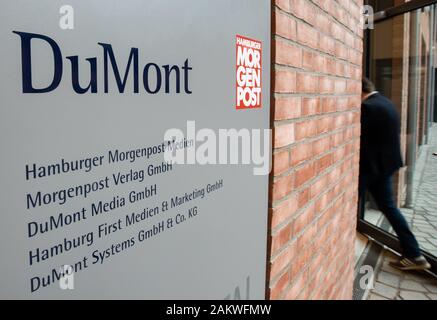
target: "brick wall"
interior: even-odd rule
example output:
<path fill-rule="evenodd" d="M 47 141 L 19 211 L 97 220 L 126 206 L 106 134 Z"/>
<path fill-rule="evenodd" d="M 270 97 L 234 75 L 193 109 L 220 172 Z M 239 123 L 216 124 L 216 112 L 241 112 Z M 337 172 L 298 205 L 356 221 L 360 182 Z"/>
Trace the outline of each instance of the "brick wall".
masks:
<path fill-rule="evenodd" d="M 272 101 L 273 114 L 272 124 L 274 131 L 273 169 L 271 178 L 269 248 L 267 280 L 267 296 L 271 299 L 350 299 L 352 296 L 359 154 L 361 72 L 362 56 L 362 31 L 359 23 L 361 0 L 274 0 L 272 6 L 272 51 L 273 56 L 272 79 L 273 96 Z"/>

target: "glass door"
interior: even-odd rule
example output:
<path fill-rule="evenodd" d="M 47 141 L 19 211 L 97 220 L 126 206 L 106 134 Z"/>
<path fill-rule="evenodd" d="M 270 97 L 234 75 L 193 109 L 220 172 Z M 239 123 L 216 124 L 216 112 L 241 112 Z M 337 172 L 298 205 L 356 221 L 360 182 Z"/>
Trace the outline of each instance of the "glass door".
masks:
<path fill-rule="evenodd" d="M 437 158 L 437 130 L 435 101 L 436 81 L 436 29 L 437 7 L 434 1 L 419 0 L 407 2 L 400 0 L 374 0 L 367 3 L 374 8 L 378 20 L 374 22 L 374 29 L 365 30 L 364 75 L 374 82 L 377 91 L 392 101 L 396 107 L 400 118 L 400 139 L 402 155 L 405 166 L 394 174 L 392 184 L 396 206 L 400 208 L 418 242 L 423 253 L 432 264 L 434 273 L 437 273 Z M 399 252 L 400 246 L 392 225 L 379 210 L 373 198 L 366 194 L 364 209 L 359 212 L 358 230 L 371 236 L 380 242 Z"/>

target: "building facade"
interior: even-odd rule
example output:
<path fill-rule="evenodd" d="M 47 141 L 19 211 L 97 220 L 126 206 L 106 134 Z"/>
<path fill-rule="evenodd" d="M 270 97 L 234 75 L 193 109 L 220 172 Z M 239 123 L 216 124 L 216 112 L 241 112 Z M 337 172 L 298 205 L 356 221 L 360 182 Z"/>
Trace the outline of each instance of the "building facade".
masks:
<path fill-rule="evenodd" d="M 381 0 L 355 1 L 302 0 L 284 1 L 277 0 L 273 2 L 272 17 L 272 126 L 274 130 L 273 169 L 271 176 L 269 248 L 268 259 L 267 296 L 272 299 L 351 299 L 354 274 L 354 244 L 356 240 L 360 131 L 361 76 L 369 77 L 376 85 L 376 89 L 392 100 L 398 109 L 401 122 L 401 144 L 405 167 L 395 174 L 393 186 L 396 202 L 401 207 L 414 207 L 413 199 L 419 178 L 416 162 L 430 138 L 430 131 L 435 115 L 435 75 L 436 12 L 432 1 Z M 363 223 L 370 224 L 367 217 L 357 221 L 361 232 Z M 366 12 L 372 17 L 365 23 L 361 19 Z M 377 209 L 369 196 L 368 208 Z M 377 226 L 389 232 L 389 225 Z M 428 248 L 424 240 L 419 239 L 420 244 Z M 427 255 L 428 259 L 435 261 L 435 257 Z M 414 226 L 413 231 L 421 233 Z"/>

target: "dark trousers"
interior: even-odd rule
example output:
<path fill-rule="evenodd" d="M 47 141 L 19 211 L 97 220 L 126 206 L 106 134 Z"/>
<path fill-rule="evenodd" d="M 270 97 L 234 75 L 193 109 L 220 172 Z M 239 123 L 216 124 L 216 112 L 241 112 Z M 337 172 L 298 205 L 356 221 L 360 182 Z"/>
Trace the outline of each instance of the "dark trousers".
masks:
<path fill-rule="evenodd" d="M 408 258 L 416 258 L 422 255 L 419 246 L 419 245 L 406 220 L 396 205 L 393 199 L 392 184 L 392 175 L 387 175 L 377 176 L 361 173 L 360 176 L 359 188 L 360 204 L 360 214 L 362 219 L 364 219 L 365 203 L 365 199 L 366 191 L 369 191 L 376 203 L 379 209 L 385 216 L 393 228 L 398 237 L 404 256 Z"/>

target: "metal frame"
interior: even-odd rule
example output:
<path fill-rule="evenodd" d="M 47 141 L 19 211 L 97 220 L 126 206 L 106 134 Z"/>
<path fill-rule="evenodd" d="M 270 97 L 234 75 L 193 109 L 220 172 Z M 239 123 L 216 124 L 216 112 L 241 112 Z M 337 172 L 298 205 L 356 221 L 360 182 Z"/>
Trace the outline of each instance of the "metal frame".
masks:
<path fill-rule="evenodd" d="M 418 128 L 418 107 L 417 98 L 420 97 L 420 91 L 421 77 L 420 73 L 421 59 L 419 55 L 419 50 L 421 45 L 420 22 L 420 12 L 416 10 L 410 14 L 410 51 L 413 47 L 415 52 L 411 52 L 409 67 L 409 85 L 408 90 L 409 96 L 408 100 L 407 133 L 407 148 L 406 163 L 407 167 L 406 180 L 407 188 L 405 204 L 406 208 L 412 208 L 413 204 L 413 196 L 414 192 L 413 187 L 414 175 L 416 167 L 417 153 L 419 149 L 416 143 Z"/>
<path fill-rule="evenodd" d="M 401 5 L 393 7 L 383 11 L 377 12 L 374 15 L 374 22 L 380 22 L 394 17 L 400 15 L 419 9 L 432 5 L 437 3 L 437 0 L 412 0 Z"/>
<path fill-rule="evenodd" d="M 434 58 L 434 49 L 435 45 L 434 41 L 435 35 L 435 15 L 436 5 L 432 5 L 430 9 L 430 24 L 429 41 L 430 49 L 428 58 L 429 60 L 429 64 L 427 72 L 428 74 L 428 86 L 427 90 L 430 95 L 427 100 L 427 107 L 428 113 L 427 117 L 428 117 L 426 124 L 426 138 L 425 143 L 428 144 L 429 140 L 430 129 L 432 125 L 433 121 L 432 122 L 433 117 L 432 116 L 433 112 L 432 111 L 434 94 L 431 95 L 433 89 L 434 83 L 434 67 L 435 63 Z"/>
<path fill-rule="evenodd" d="M 363 220 L 359 220 L 357 226 L 357 231 L 363 234 L 365 234 L 376 240 L 378 242 L 383 244 L 393 250 L 397 252 L 401 251 L 400 245 L 397 237 L 378 227 L 368 222 Z M 437 259 L 432 255 L 424 251 L 422 251 L 423 254 L 430 263 L 432 267 L 431 272 L 437 275 Z"/>

